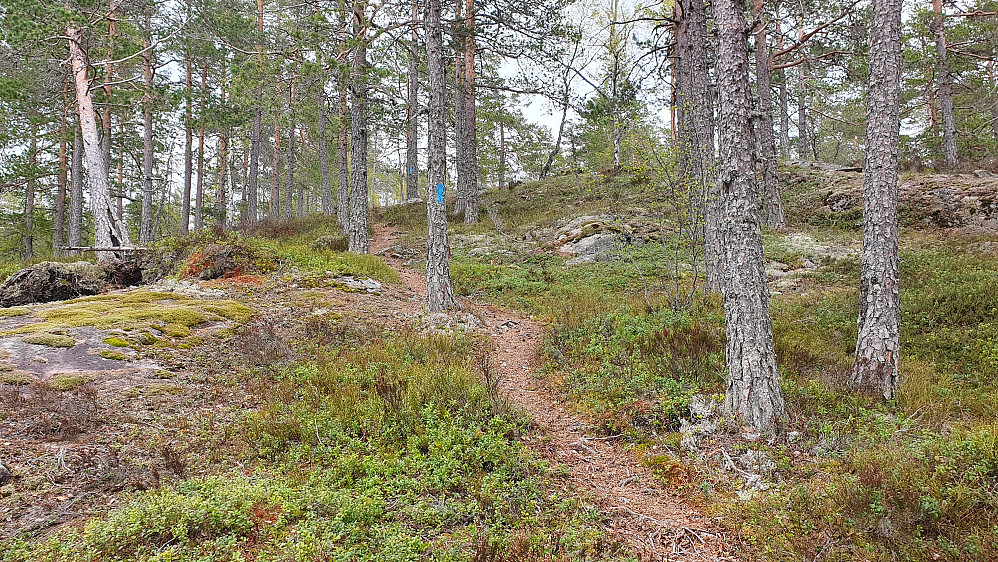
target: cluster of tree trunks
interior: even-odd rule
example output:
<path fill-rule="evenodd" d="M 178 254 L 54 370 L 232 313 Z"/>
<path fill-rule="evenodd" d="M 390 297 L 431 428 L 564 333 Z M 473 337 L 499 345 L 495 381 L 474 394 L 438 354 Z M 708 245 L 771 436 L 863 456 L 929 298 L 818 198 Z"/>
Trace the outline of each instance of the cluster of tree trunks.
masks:
<path fill-rule="evenodd" d="M 716 55 L 718 156 L 714 161 L 714 93 L 710 89 L 706 10 L 703 0 L 677 0 L 674 8 L 676 145 L 681 179 L 689 185 L 690 210 L 705 226 L 693 237 L 704 244 L 709 286 L 723 292 L 726 322 L 728 379 L 724 405 L 746 424 L 768 434 L 777 430 L 784 411 L 774 348 L 761 231 L 762 222 L 777 228 L 785 223 L 777 177 L 771 77 L 775 67 L 780 73 L 781 147 L 789 147 L 789 123 L 784 69 L 801 63 L 774 64 L 774 56 L 784 56 L 808 40 L 802 32 L 795 46 L 785 49 L 778 34 L 776 54 L 769 50 L 764 0 L 752 1 L 756 27 L 748 29 L 745 0 L 716 0 L 712 5 L 718 38 Z M 899 337 L 897 198 L 901 47 L 901 0 L 873 0 L 864 192 L 864 236 L 859 325 L 855 362 L 848 387 L 859 390 L 875 390 L 888 400 L 896 396 Z M 942 17 L 938 8 L 935 26 L 939 56 L 940 97 L 949 96 Z M 798 101 L 799 154 L 807 155 L 806 103 Z M 752 103 L 747 39 L 751 31 L 755 34 L 755 99 Z M 944 143 L 954 136 L 943 118 Z M 804 68 L 799 69 L 800 80 L 807 80 Z"/>

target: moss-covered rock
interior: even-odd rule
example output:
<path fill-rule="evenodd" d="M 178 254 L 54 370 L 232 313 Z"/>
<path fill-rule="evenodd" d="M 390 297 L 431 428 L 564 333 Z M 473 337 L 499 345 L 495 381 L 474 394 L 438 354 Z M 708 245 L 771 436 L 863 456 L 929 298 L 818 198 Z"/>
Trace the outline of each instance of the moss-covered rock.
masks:
<path fill-rule="evenodd" d="M 0 372 L 0 384 L 16 386 L 21 386 L 30 384 L 36 380 L 36 377 L 30 373 L 19 370 L 12 370 Z"/>
<path fill-rule="evenodd" d="M 114 350 L 101 350 L 99 353 L 100 357 L 111 360 L 123 361 L 127 361 L 131 360 L 131 357 L 120 351 Z"/>
<path fill-rule="evenodd" d="M 52 388 L 59 391 L 70 391 L 94 380 L 94 376 L 89 374 L 79 373 L 62 373 L 54 375 L 50 380 L 49 383 Z"/>
<path fill-rule="evenodd" d="M 76 346 L 76 341 L 73 337 L 68 335 L 45 332 L 34 332 L 21 337 L 22 341 L 26 343 L 51 347 L 61 347 L 70 348 Z"/>

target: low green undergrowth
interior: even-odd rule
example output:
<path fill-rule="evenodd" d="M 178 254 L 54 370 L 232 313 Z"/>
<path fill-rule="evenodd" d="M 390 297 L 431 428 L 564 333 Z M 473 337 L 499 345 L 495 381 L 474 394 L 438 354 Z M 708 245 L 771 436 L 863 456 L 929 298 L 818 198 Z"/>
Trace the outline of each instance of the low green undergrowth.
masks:
<path fill-rule="evenodd" d="M 474 342 L 460 337 L 395 334 L 352 348 L 325 347 L 315 363 L 299 365 L 282 373 L 258 374 L 257 385 L 267 389 L 264 405 L 224 432 L 236 440 L 243 469 L 216 469 L 209 475 L 178 481 L 157 490 L 135 494 L 122 506 L 75 529 L 66 529 L 46 539 L 11 541 L 0 547 L 0 558 L 14 562 L 36 560 L 311 560 L 324 559 L 370 561 L 463 560 L 517 561 L 632 560 L 607 536 L 599 513 L 550 484 L 554 474 L 521 443 L 528 433 L 527 421 L 511 410 L 491 386 L 481 383 Z"/>

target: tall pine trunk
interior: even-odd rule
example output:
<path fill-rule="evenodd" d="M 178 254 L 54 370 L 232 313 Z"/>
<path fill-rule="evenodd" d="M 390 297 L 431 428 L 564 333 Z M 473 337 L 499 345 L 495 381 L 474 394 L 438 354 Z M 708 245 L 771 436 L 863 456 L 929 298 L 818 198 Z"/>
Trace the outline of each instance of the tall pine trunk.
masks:
<path fill-rule="evenodd" d="M 771 433 L 784 412 L 775 356 L 759 216 L 761 199 L 754 168 L 755 141 L 751 121 L 752 106 L 749 94 L 749 70 L 746 35 L 745 0 L 715 0 L 714 11 L 719 39 L 717 63 L 718 89 L 720 109 L 719 124 L 720 143 L 719 178 L 723 216 L 722 239 L 724 271 L 723 289 L 726 327 L 728 379 L 725 397 L 725 407 L 740 417 L 744 423 L 764 433 Z"/>
<path fill-rule="evenodd" d="M 340 78 L 337 109 L 337 220 L 344 232 L 348 233 L 350 218 L 349 181 L 350 176 L 349 165 L 349 142 L 348 138 L 349 124 L 348 95 L 348 86 L 349 82 L 344 72 Z"/>
<path fill-rule="evenodd" d="M 942 6 L 942 0 L 932 0 L 934 16 L 933 27 L 938 60 L 937 64 L 938 86 L 938 93 L 942 122 L 944 158 L 947 166 L 956 167 L 958 160 L 952 89 L 952 81 L 948 58 L 948 51 L 945 33 L 944 16 Z"/>
<path fill-rule="evenodd" d="M 67 245 L 73 247 L 79 247 L 82 243 L 83 206 L 83 188 L 84 174 L 83 165 L 84 159 L 83 155 L 84 151 L 80 127 L 76 126 L 74 130 L 74 139 L 72 147 L 72 163 L 70 171 L 70 203 L 67 240 Z M 75 254 L 76 250 L 69 253 Z"/>
<path fill-rule="evenodd" d="M 411 41 L 411 48 L 407 79 L 407 109 L 405 189 L 402 200 L 408 200 L 417 196 L 419 192 L 418 149 L 419 132 L 418 123 L 419 108 L 418 101 L 419 77 L 419 55 L 418 33 L 414 23 L 418 21 L 419 15 L 418 10 L 419 0 L 412 0 L 412 17 L 413 25 Z"/>
<path fill-rule="evenodd" d="M 870 30 L 869 83 L 866 104 L 867 112 L 866 157 L 864 169 L 864 185 L 863 242 L 858 333 L 855 359 L 848 386 L 853 389 L 876 391 L 889 401 L 897 395 L 898 374 L 900 303 L 898 277 L 898 146 L 900 126 L 900 75 L 902 46 L 901 25 L 902 0 L 873 0 L 873 17 Z"/>
<path fill-rule="evenodd" d="M 463 0 L 455 0 L 455 19 L 453 25 L 453 48 L 455 52 L 453 102 L 456 182 L 454 214 L 464 214 L 468 180 L 466 146 L 463 141 L 466 137 L 467 114 L 465 110 L 466 96 L 464 90 L 465 68 L 465 51 L 464 44 L 467 39 L 463 11 L 464 7 Z"/>
<path fill-rule="evenodd" d="M 103 90 L 105 103 L 102 109 L 102 125 L 101 148 L 108 170 L 110 170 L 111 162 L 110 156 L 111 152 L 111 138 L 112 122 L 111 118 L 112 98 L 112 84 L 114 77 L 114 68 L 113 64 L 116 33 L 117 13 L 118 3 L 112 0 L 108 5 L 108 17 L 107 56 L 105 63 L 104 81 Z"/>
<path fill-rule="evenodd" d="M 37 126 L 33 115 L 28 115 L 31 122 L 31 133 L 28 152 L 29 164 L 25 192 L 24 215 L 24 234 L 22 238 L 24 246 L 24 256 L 27 261 L 34 258 L 34 222 L 35 196 L 37 184 L 38 166 Z"/>
<path fill-rule="evenodd" d="M 228 173 L 228 146 L 229 136 L 227 131 L 223 129 L 220 134 L 219 141 L 218 157 L 219 165 L 219 176 L 217 196 L 217 224 L 224 229 L 227 225 L 227 186 L 229 174 Z M 224 89 L 222 98 L 224 99 Z"/>
<path fill-rule="evenodd" d="M 349 252 L 368 253 L 369 247 L 367 154 L 368 148 L 367 99 L 368 94 L 367 71 L 367 43 L 366 28 L 368 24 L 366 11 L 367 7 L 366 0 L 354 0 L 353 9 L 353 31 L 355 43 L 351 67 L 350 89 L 351 107 L 350 131 L 351 153 L 350 188 L 349 197 L 350 205 Z"/>
<path fill-rule="evenodd" d="M 333 197 L 329 153 L 329 143 L 326 136 L 327 106 L 325 87 L 325 81 L 321 80 L 318 86 L 317 99 L 318 113 L 317 136 L 321 182 L 321 201 L 323 214 L 330 216 L 334 214 L 335 210 Z"/>
<path fill-rule="evenodd" d="M 287 219 L 292 219 L 293 213 L 294 175 L 296 163 L 295 154 L 296 132 L 296 126 L 294 112 L 289 110 L 290 117 L 290 121 L 288 129 L 288 146 L 285 160 L 286 172 L 286 180 L 284 188 L 285 195 L 282 216 Z M 289 86 L 289 109 L 294 106 L 296 94 L 296 86 L 292 80 Z"/>
<path fill-rule="evenodd" d="M 427 287 L 427 305 L 430 313 L 440 312 L 457 306 L 451 281 L 449 265 L 450 252 L 447 233 L 446 210 L 443 197 L 446 174 L 447 129 L 445 120 L 447 83 L 444 63 L 440 0 L 427 0 L 424 18 L 426 48 L 430 96 L 428 106 L 429 113 L 428 126 L 428 188 L 426 196 L 428 223 L 426 283 Z"/>
<path fill-rule="evenodd" d="M 87 74 L 88 64 L 82 42 L 82 33 L 71 25 L 67 30 L 71 63 L 76 89 L 78 110 L 83 145 L 87 163 L 87 178 L 90 189 L 92 210 L 94 225 L 94 243 L 96 247 L 104 249 L 126 246 L 130 244 L 127 231 L 114 212 L 110 198 L 109 191 L 107 162 L 102 153 L 99 141 L 95 112 Z M 115 252 L 104 250 L 96 252 L 99 261 L 106 261 L 116 257 Z"/>
<path fill-rule="evenodd" d="M 476 224 L 479 220 L 479 196 L 477 142 L 476 66 L 475 15 L 476 17 L 475 0 L 466 0 L 465 20 L 464 63 L 465 78 L 463 82 L 465 100 L 463 109 L 465 113 L 464 138 L 463 143 L 465 147 L 465 202 L 464 211 L 466 224 Z"/>
<path fill-rule="evenodd" d="M 761 22 L 755 41 L 756 84 L 758 101 L 758 139 L 762 150 L 758 160 L 763 172 L 764 221 L 767 226 L 778 228 L 786 224 L 777 173 L 777 159 L 774 132 L 774 125 L 771 86 L 770 58 L 767 40 L 767 18 L 765 13 L 763 0 L 754 0 L 754 14 L 756 21 Z"/>
<path fill-rule="evenodd" d="M 203 229 L 204 171 L 205 149 L 205 134 L 206 124 L 205 115 L 207 88 L 208 68 L 208 63 L 205 59 L 202 72 L 200 101 L 199 106 L 199 123 L 197 167 L 197 177 L 196 191 L 194 205 L 194 226 L 195 230 Z"/>
<path fill-rule="evenodd" d="M 797 128 L 798 132 L 797 145 L 797 152 L 798 158 L 802 161 L 808 160 L 807 120 L 806 93 L 808 87 L 805 62 L 797 66 L 798 82 L 797 95 L 798 109 Z M 801 21 L 798 28 L 798 41 L 802 41 L 804 37 L 803 22 Z"/>
<path fill-rule="evenodd" d="M 258 82 L 255 91 L 252 126 L 249 155 L 249 167 L 246 182 L 246 221 L 252 223 L 258 219 L 259 213 L 258 209 L 260 153 L 262 141 L 262 128 L 264 68 L 263 51 L 263 0 L 257 0 L 257 65 L 260 73 L 257 78 Z"/>
<path fill-rule="evenodd" d="M 154 101 L 153 90 L 153 56 L 151 46 L 151 36 L 150 17 L 147 11 L 145 19 L 146 29 L 143 41 L 144 54 L 143 59 L 144 94 L 142 99 L 144 116 L 143 121 L 143 183 L 139 243 L 149 243 L 152 237 L 153 223 L 153 174 L 154 158 L 153 105 Z"/>
<path fill-rule="evenodd" d="M 297 200 L 295 216 L 299 218 L 306 216 L 309 208 L 309 204 L 307 200 L 307 193 L 305 187 L 305 182 L 299 181 L 296 187 L 297 189 Z M 299 132 L 302 150 L 303 154 L 307 148 L 305 137 L 305 129 L 303 126 Z"/>
<path fill-rule="evenodd" d="M 54 256 L 61 256 L 61 249 L 65 242 L 65 238 L 67 185 L 68 159 L 68 131 L 66 110 L 64 110 L 60 118 L 59 139 L 59 158 L 57 178 L 57 191 L 55 205 L 54 216 L 52 248 Z"/>
<path fill-rule="evenodd" d="M 192 180 L 193 170 L 193 124 L 192 73 L 193 69 L 191 56 L 187 54 L 185 62 L 186 71 L 185 76 L 185 120 L 184 124 L 185 132 L 184 157 L 184 184 L 181 204 L 180 235 L 188 235 L 190 224 Z"/>

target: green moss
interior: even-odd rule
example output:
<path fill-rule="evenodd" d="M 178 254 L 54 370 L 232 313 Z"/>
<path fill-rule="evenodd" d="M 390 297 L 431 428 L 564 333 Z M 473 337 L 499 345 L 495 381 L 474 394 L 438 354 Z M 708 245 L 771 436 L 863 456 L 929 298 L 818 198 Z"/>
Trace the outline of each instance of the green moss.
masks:
<path fill-rule="evenodd" d="M 0 384 L 3 384 L 17 386 L 27 385 L 36 380 L 35 376 L 27 372 L 18 370 L 0 372 Z"/>
<path fill-rule="evenodd" d="M 131 360 L 131 357 L 119 351 L 115 350 L 103 350 L 99 352 L 100 357 L 111 360 L 127 361 Z"/>
<path fill-rule="evenodd" d="M 147 329 L 153 326 L 172 326 L 171 331 L 178 334 L 183 332 L 183 327 L 189 328 L 209 322 L 232 321 L 243 323 L 249 319 L 253 312 L 251 308 L 232 300 L 213 301 L 197 299 L 177 294 L 142 290 L 131 292 L 102 295 L 69 300 L 55 307 L 39 311 L 38 315 L 43 321 L 9 330 L 6 334 L 21 333 L 51 332 L 81 326 L 129 331 Z"/>
<path fill-rule="evenodd" d="M 109 337 L 104 340 L 105 344 L 115 347 L 128 347 L 131 345 L 127 340 L 117 337 Z"/>
<path fill-rule="evenodd" d="M 0 372 L 7 372 L 12 371 L 16 369 L 16 366 L 12 364 L 4 362 L 0 362 Z"/>
<path fill-rule="evenodd" d="M 21 338 L 25 343 L 55 347 L 61 347 L 70 348 L 75 346 L 76 340 L 71 336 L 46 332 L 36 332 L 25 335 Z"/>
<path fill-rule="evenodd" d="M 59 391 L 70 391 L 94 380 L 94 376 L 89 374 L 73 373 L 64 373 L 55 375 L 50 379 L 49 383 L 52 388 Z"/>
<path fill-rule="evenodd" d="M 191 329 L 189 326 L 182 324 L 168 324 L 161 329 L 170 337 L 185 338 L 191 334 Z"/>
<path fill-rule="evenodd" d="M 16 307 L 4 308 L 0 309 L 0 317 L 6 317 L 19 316 L 28 314 L 31 310 L 27 307 L 21 306 L 14 306 Z"/>
<path fill-rule="evenodd" d="M 175 384 L 169 383 L 150 383 L 133 387 L 127 391 L 127 395 L 133 398 L 141 396 L 151 396 L 176 395 L 183 392 L 183 388 Z"/>

